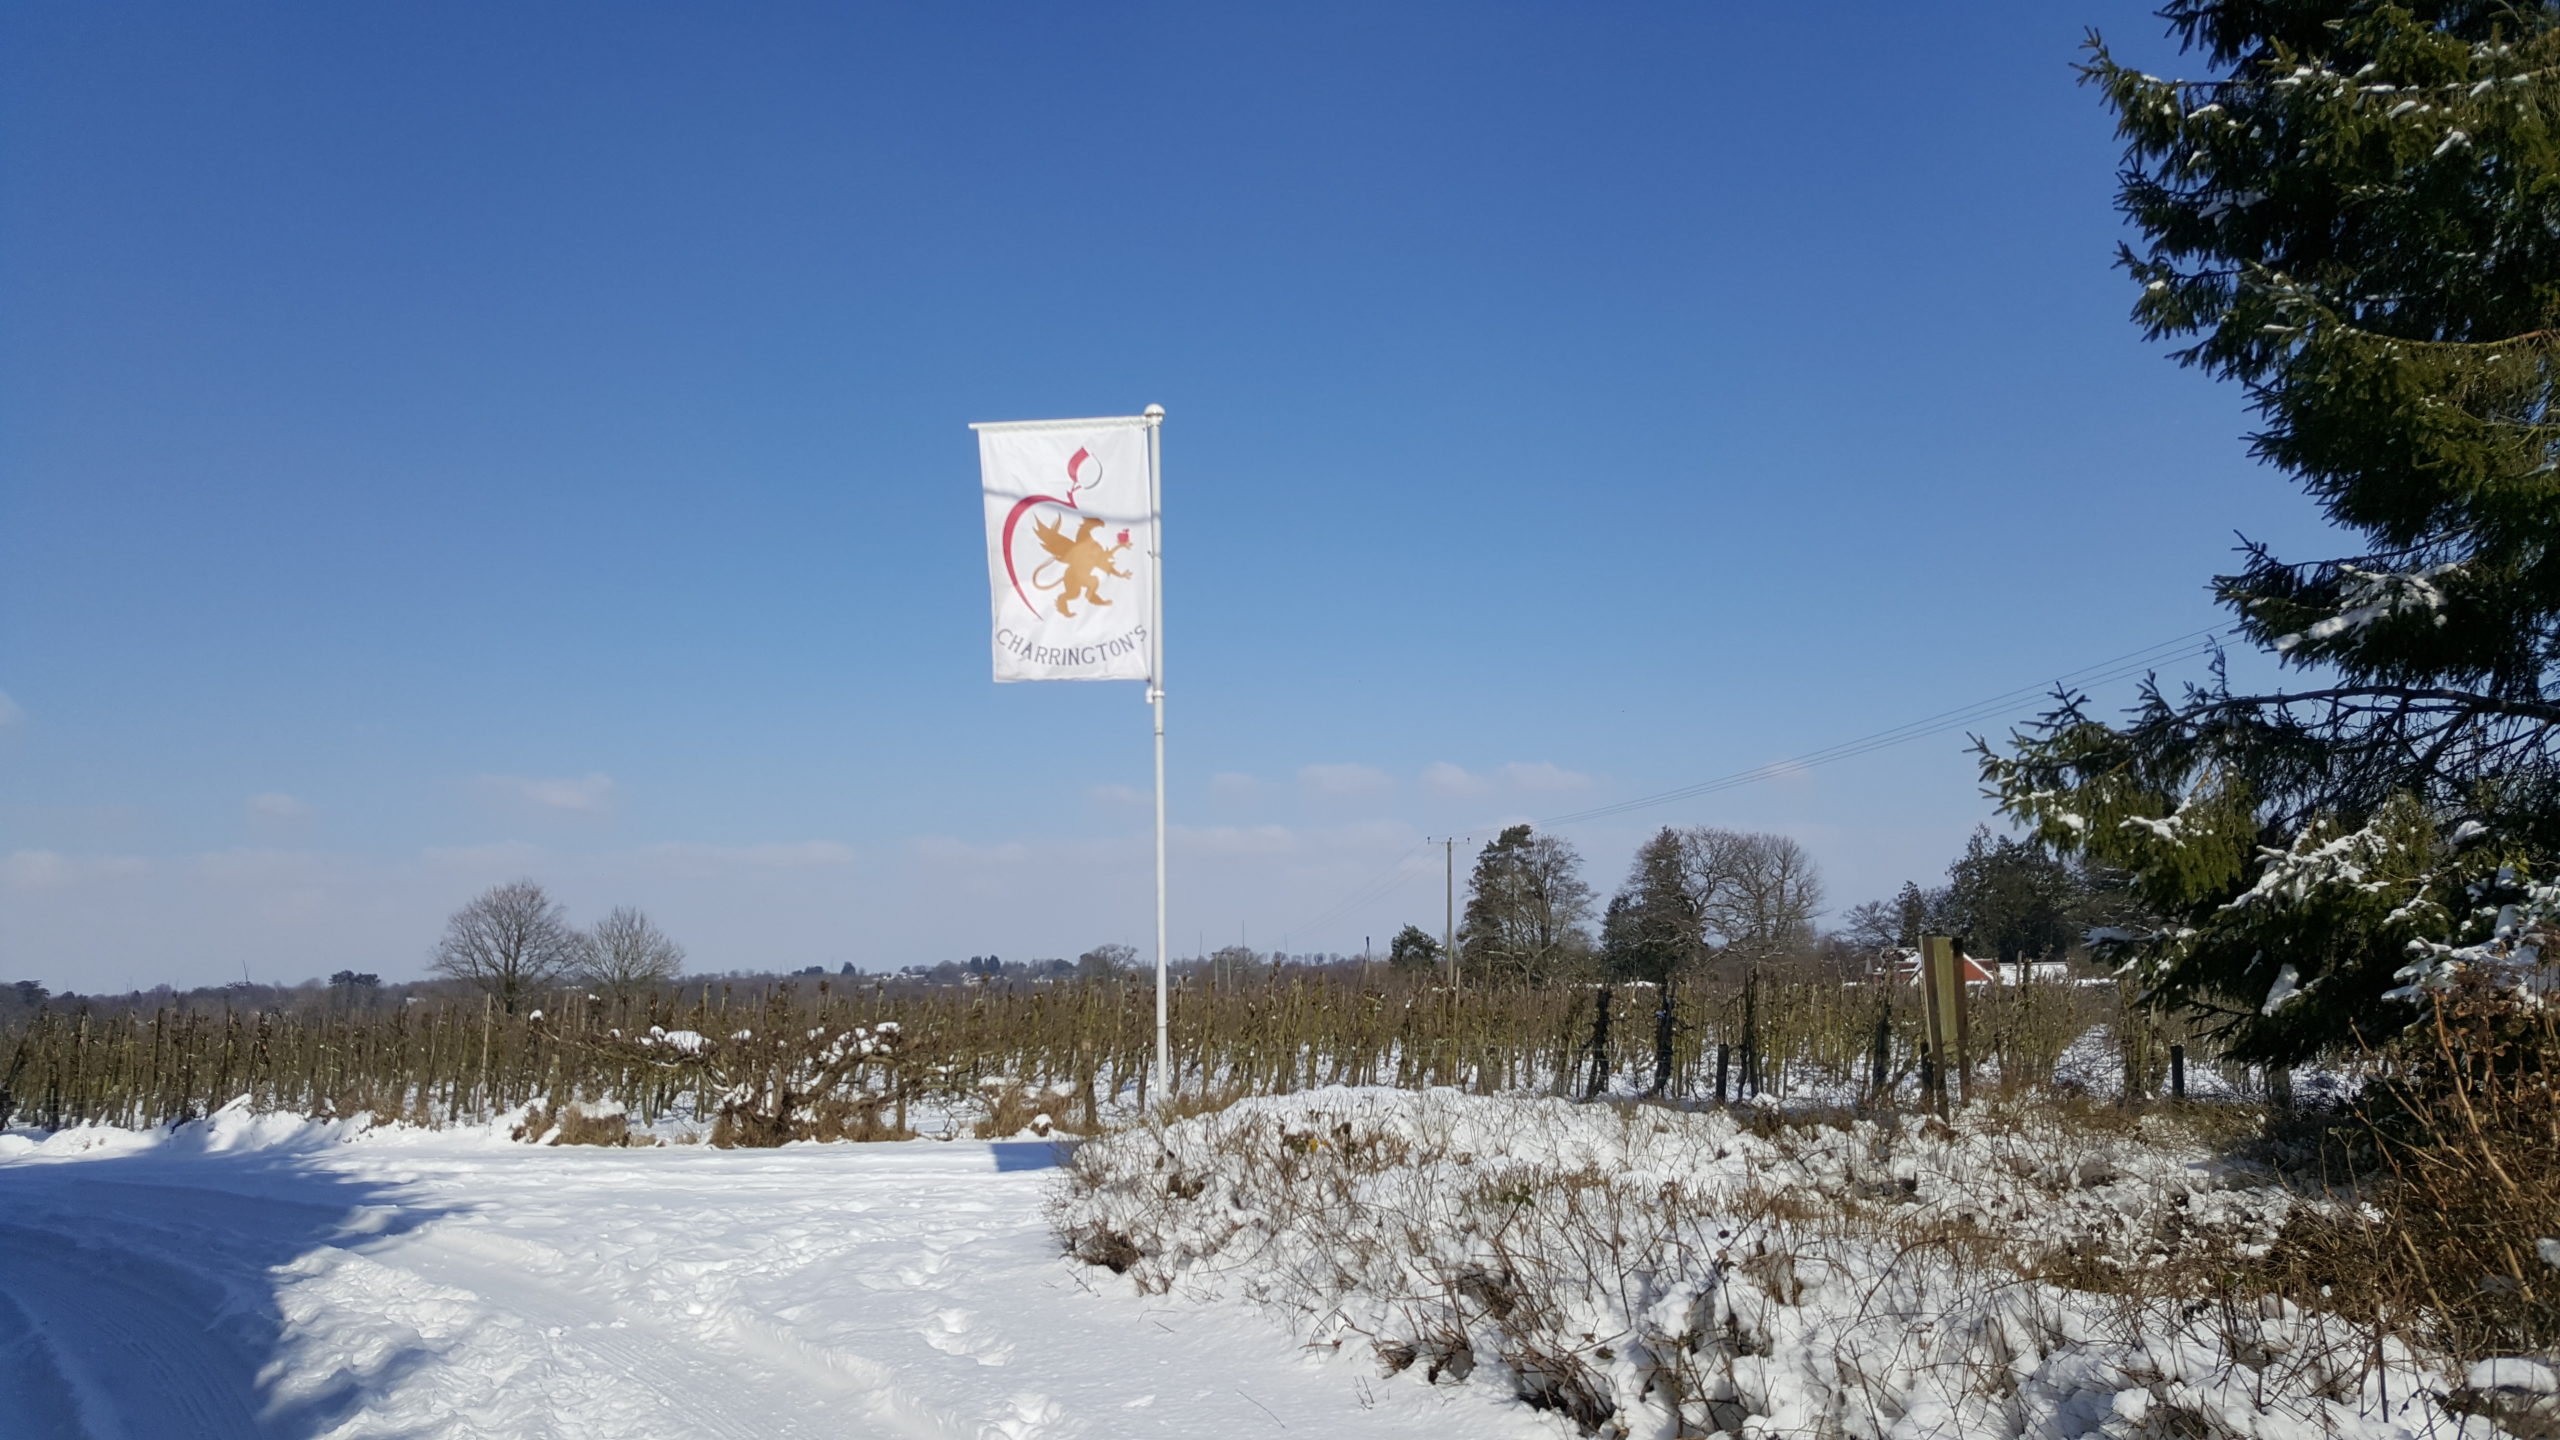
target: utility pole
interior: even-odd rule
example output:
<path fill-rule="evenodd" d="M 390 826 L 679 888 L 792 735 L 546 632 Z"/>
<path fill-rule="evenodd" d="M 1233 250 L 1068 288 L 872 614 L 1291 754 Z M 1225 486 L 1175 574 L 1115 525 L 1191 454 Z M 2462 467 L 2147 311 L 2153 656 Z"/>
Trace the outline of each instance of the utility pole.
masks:
<path fill-rule="evenodd" d="M 1444 837 L 1436 842 L 1426 839 L 1426 843 L 1440 843 L 1444 848 L 1445 889 L 1444 940 L 1444 952 L 1448 960 L 1452 991 L 1458 987 L 1459 981 L 1458 955 L 1454 946 L 1454 845 L 1458 842 L 1456 837 Z"/>

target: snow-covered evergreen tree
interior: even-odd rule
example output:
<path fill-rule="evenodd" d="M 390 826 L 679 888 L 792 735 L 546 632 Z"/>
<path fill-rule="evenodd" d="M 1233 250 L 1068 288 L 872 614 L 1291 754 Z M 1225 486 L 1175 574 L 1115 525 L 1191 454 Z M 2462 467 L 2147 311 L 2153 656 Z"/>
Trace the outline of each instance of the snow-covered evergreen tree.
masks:
<path fill-rule="evenodd" d="M 2552 886 L 2560 829 L 2552 683 L 2560 649 L 2560 66 L 2560 6 L 2475 0 L 2174 0 L 2163 13 L 2210 78 L 2167 80 L 2121 66 L 2096 38 L 2084 75 L 2105 93 L 2127 147 L 2119 201 L 2143 240 L 2121 262 L 2143 289 L 2134 313 L 2150 337 L 2178 342 L 2177 359 L 2242 385 L 2264 424 L 2251 443 L 2358 543 L 2358 554 L 2298 562 L 2256 545 L 2214 588 L 2244 637 L 2307 673 L 2302 686 L 2238 694 L 2224 676 L 2173 697 L 2153 690 L 2122 724 L 2102 724 L 2071 696 L 2032 730 L 1983 755 L 1986 780 L 2042 840 L 2129 873 L 2132 890 L 2170 922 L 2124 947 L 2158 999 L 2220 1014 L 2244 1057 L 2287 1061 L 2389 1031 L 2459 966 L 2529 977 L 2560 901 Z"/>

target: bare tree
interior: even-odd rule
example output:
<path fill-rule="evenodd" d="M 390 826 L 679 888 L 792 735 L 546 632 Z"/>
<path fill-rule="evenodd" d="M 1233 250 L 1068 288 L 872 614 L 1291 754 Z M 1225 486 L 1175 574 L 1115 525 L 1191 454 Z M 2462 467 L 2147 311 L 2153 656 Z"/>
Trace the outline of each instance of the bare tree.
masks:
<path fill-rule="evenodd" d="M 578 977 L 587 985 L 617 996 L 635 996 L 649 991 L 681 975 L 686 952 L 636 908 L 627 906 L 614 909 L 591 929 L 586 939 L 586 951 L 578 967 Z"/>
<path fill-rule="evenodd" d="M 487 890 L 451 915 L 430 966 L 437 973 L 476 984 L 492 993 L 510 1014 L 527 995 L 561 980 L 584 961 L 587 939 L 567 923 L 563 909 L 535 882 L 522 879 Z"/>
<path fill-rule="evenodd" d="M 1723 955 L 1751 964 L 1803 947 L 1811 939 L 1813 918 L 1821 913 L 1822 890 L 1816 863 L 1797 841 L 1782 835 L 1701 827 L 1679 831 L 1683 876 L 1706 933 L 1721 944 Z"/>
<path fill-rule="evenodd" d="M 1138 953 L 1133 946 L 1116 942 L 1099 945 L 1079 956 L 1075 964 L 1075 973 L 1088 978 L 1109 978 L 1126 972 L 1134 968 Z"/>
<path fill-rule="evenodd" d="M 1764 833 L 1753 836 L 1752 863 L 1743 874 L 1733 921 L 1728 931 L 1728 945 L 1740 944 L 1768 957 L 1806 947 L 1813 937 L 1813 920 L 1822 913 L 1824 895 L 1817 865 L 1801 844 L 1788 836 Z"/>
<path fill-rule="evenodd" d="M 1840 926 L 1832 935 L 1845 947 L 1870 956 L 1899 942 L 1903 927 L 1901 911 L 1895 901 L 1872 900 L 1852 906 L 1843 914 Z"/>

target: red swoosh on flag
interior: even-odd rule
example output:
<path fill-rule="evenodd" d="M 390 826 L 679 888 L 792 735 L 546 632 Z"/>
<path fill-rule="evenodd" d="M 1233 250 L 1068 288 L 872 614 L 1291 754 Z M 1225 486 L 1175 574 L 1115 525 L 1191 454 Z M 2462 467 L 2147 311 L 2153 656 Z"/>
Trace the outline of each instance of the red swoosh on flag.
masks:
<path fill-rule="evenodd" d="M 1071 502 L 1047 496 L 1030 496 L 1018 502 L 1009 513 L 1002 528 L 1001 544 L 1009 580 L 1025 604 L 1036 616 L 1040 609 L 1030 598 L 1020 582 L 1014 562 L 1013 537 L 1019 520 L 1028 509 L 1040 503 L 1057 503 L 1070 510 L 1078 508 Z"/>

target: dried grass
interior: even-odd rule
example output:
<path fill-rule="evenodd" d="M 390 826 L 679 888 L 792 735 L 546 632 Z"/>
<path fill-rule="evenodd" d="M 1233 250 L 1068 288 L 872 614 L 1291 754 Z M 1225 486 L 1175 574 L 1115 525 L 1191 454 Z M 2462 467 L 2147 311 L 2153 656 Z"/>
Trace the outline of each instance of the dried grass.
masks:
<path fill-rule="evenodd" d="M 2425 1022 L 2369 1055 L 2366 1090 L 2347 1105 L 2278 1119 L 2258 1150 L 2304 1192 L 2334 1197 L 2341 1203 L 2301 1210 L 2271 1254 L 2227 1282 L 2244 1296 L 2319 1295 L 2324 1306 L 2353 1317 L 2375 1337 L 2392 1337 L 2471 1363 L 2500 1356 L 2552 1356 L 2560 1345 L 2560 1208 L 2560 1014 L 2473 979 L 2435 998 Z M 2453 1392 L 2454 1407 L 2491 1417 L 2518 1435 L 2560 1434 L 2560 1398 L 2465 1388 Z"/>
<path fill-rule="evenodd" d="M 1054 1095 L 1035 1091 L 1018 1080 L 995 1077 L 983 1087 L 986 1097 L 986 1113 L 972 1125 L 972 1134 L 979 1139 L 1002 1139 L 1028 1132 L 1044 1137 L 1061 1127 L 1048 1108 L 1059 1099 Z"/>
<path fill-rule="evenodd" d="M 522 1121 L 510 1130 L 511 1138 L 523 1142 L 555 1146 L 568 1145 L 611 1147 L 627 1147 L 633 1140 L 628 1113 L 618 1110 L 572 1103 L 552 1109 L 537 1105 L 528 1109 Z"/>

